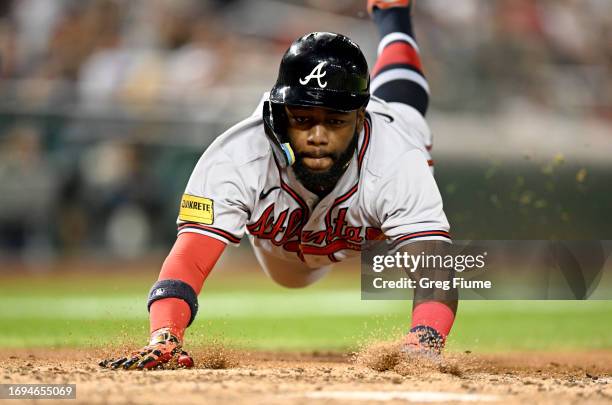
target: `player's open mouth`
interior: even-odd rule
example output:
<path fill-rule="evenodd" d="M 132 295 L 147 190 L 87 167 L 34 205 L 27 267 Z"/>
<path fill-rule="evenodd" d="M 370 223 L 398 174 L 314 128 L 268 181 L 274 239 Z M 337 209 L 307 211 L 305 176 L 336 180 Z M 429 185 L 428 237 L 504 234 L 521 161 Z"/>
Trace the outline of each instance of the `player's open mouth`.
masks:
<path fill-rule="evenodd" d="M 334 162 L 332 158 L 327 156 L 321 157 L 315 157 L 303 156 L 302 160 L 305 167 L 313 171 L 323 171 L 327 170 L 332 167 Z"/>

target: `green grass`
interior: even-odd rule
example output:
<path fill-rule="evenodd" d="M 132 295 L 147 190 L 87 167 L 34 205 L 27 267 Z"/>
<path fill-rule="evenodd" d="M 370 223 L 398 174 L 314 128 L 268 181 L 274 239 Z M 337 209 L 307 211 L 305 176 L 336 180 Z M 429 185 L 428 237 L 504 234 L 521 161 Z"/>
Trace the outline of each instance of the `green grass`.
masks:
<path fill-rule="evenodd" d="M 186 335 L 187 345 L 196 346 L 215 339 L 247 348 L 289 350 L 350 350 L 367 341 L 401 336 L 409 325 L 410 303 L 401 301 L 360 301 L 359 279 L 340 272 L 307 289 L 289 290 L 277 286 L 260 274 L 256 273 L 214 276 L 208 281 L 200 297 L 200 314 Z M 119 344 L 143 344 L 148 336 L 147 313 L 145 307 L 146 293 L 156 275 L 121 275 L 113 273 L 106 276 L 86 276 L 64 275 L 0 279 L 0 321 L 3 347 L 98 347 Z M 457 320 L 449 341 L 449 350 L 495 351 L 612 349 L 612 301 L 589 301 L 583 302 L 561 301 L 466 301 L 461 303 Z"/>

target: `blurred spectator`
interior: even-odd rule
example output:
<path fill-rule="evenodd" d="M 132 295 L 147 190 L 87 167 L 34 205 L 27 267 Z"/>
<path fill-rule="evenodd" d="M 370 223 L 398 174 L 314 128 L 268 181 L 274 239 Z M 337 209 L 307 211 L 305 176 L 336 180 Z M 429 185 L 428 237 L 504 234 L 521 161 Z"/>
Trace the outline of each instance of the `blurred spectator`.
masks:
<path fill-rule="evenodd" d="M 54 215 L 54 204 L 57 198 L 59 182 L 55 172 L 41 150 L 41 135 L 36 127 L 23 125 L 14 127 L 3 137 L 0 147 L 0 254 L 18 257 L 32 252 L 32 257 L 46 256 L 43 252 L 49 252 L 51 248 L 51 228 Z"/>
<path fill-rule="evenodd" d="M 99 106 L 99 104 L 120 101 L 128 108 L 167 102 L 193 102 L 203 98 L 205 89 L 211 85 L 218 84 L 224 70 L 220 50 L 223 46 L 223 32 L 213 32 L 217 25 L 206 13 L 208 9 L 199 2 L 189 1 L 179 1 L 171 2 L 158 0 L 150 4 L 152 14 L 150 22 L 158 29 L 151 44 L 135 49 L 127 40 L 114 42 L 111 46 L 99 48 L 80 68 L 80 93 L 83 102 L 90 106 Z"/>
<path fill-rule="evenodd" d="M 16 60 L 16 34 L 14 25 L 4 14 L 2 10 L 0 10 L 0 80 L 7 77 L 14 75 Z"/>

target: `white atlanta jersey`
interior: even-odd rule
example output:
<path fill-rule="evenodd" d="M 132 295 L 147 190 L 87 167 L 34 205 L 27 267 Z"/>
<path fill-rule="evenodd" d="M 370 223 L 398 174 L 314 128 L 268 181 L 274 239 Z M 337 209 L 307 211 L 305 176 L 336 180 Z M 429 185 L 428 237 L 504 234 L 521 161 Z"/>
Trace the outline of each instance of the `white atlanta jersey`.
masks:
<path fill-rule="evenodd" d="M 265 134 L 260 105 L 252 116 L 233 127 L 215 140 L 198 161 L 182 198 L 178 221 L 179 233 L 192 232 L 203 234 L 236 245 L 247 232 L 253 247 L 280 259 L 301 261 L 311 268 L 318 268 L 359 253 L 368 240 L 388 239 L 397 245 L 416 240 L 449 240 L 449 225 L 443 210 L 442 200 L 430 168 L 432 164 L 428 151 L 432 136 L 423 117 L 411 107 L 397 103 L 387 103 L 373 96 L 367 108 L 367 118 L 354 157 L 331 193 L 321 199 L 300 184 L 291 167 L 281 168 L 275 160 L 271 144 Z"/>

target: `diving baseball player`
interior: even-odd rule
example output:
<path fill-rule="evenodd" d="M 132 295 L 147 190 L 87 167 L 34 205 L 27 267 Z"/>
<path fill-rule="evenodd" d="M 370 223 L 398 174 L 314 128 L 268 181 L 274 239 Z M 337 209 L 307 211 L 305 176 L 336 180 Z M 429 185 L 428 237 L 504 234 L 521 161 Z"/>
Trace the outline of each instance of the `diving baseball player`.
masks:
<path fill-rule="evenodd" d="M 297 288 L 312 284 L 328 272 L 333 264 L 360 253 L 366 242 L 385 238 L 403 250 L 440 252 L 450 241 L 449 226 L 432 172 L 431 135 L 424 118 L 428 104 L 429 85 L 423 74 L 418 47 L 412 31 L 410 0 L 369 0 L 368 9 L 381 34 L 377 61 L 370 76 L 367 63 L 359 47 L 346 36 L 327 32 L 314 32 L 297 39 L 283 55 L 276 83 L 251 116 L 218 137 L 202 156 L 193 171 L 180 204 L 177 239 L 149 296 L 151 338 L 148 345 L 128 356 L 100 363 L 111 368 L 151 369 L 178 355 L 180 364 L 188 367 L 194 364 L 181 347 L 185 330 L 193 321 L 198 309 L 198 296 L 205 280 L 227 245 L 239 243 L 246 234 L 264 271 L 276 282 L 286 287 Z M 411 327 L 404 342 L 406 350 L 440 353 L 453 323 L 457 304 L 456 294 L 434 294 L 434 298 L 422 298 L 416 290 Z"/>

